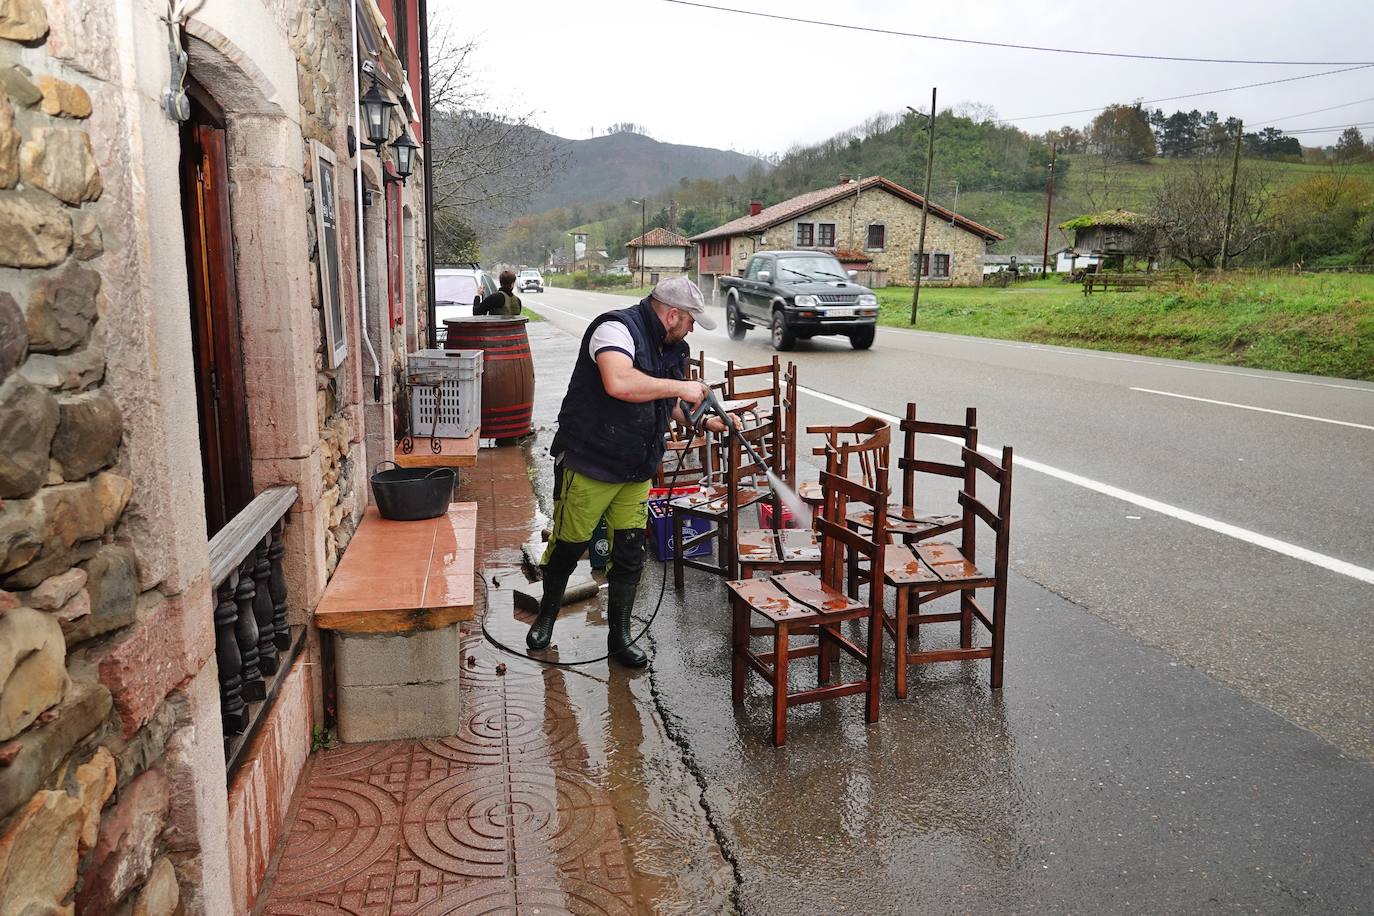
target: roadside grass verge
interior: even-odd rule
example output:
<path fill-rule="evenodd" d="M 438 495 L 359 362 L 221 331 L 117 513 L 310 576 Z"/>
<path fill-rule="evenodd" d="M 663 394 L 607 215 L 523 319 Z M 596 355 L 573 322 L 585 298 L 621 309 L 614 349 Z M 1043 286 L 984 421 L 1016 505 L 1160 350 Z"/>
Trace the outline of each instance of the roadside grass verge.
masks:
<path fill-rule="evenodd" d="M 1244 276 L 1163 286 L 1124 293 L 1096 293 L 1085 298 L 1080 287 L 1051 277 L 1006 288 L 922 289 L 917 328 L 922 330 L 1077 347 L 1263 369 L 1374 381 L 1374 275 Z M 878 290 L 881 324 L 909 328 L 911 288 L 891 287 Z"/>

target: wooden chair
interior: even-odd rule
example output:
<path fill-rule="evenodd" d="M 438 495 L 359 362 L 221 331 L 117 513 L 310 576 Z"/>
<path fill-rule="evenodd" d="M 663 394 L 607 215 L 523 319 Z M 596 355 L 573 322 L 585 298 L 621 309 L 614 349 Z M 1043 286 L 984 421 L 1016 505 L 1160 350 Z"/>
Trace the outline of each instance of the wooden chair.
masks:
<path fill-rule="evenodd" d="M 905 418 L 898 424 L 903 436 L 903 454 L 896 462 L 902 476 L 902 496 L 900 504 L 888 505 L 886 527 L 890 537 L 897 538 L 907 544 L 945 534 L 960 529 L 961 515 L 921 513 L 916 508 L 917 474 L 927 474 L 962 479 L 964 475 L 963 463 L 943 463 L 918 458 L 918 436 L 939 436 L 958 440 L 962 448 L 977 450 L 976 408 L 968 407 L 965 412 L 965 421 L 962 425 L 917 420 L 915 403 L 908 403 Z M 872 527 L 872 514 L 860 506 L 849 518 L 850 524 L 862 531 Z"/>
<path fill-rule="evenodd" d="M 886 422 L 876 417 L 866 417 L 856 423 L 844 426 L 827 425 L 809 426 L 806 430 L 808 434 L 816 434 L 825 436 L 823 444 L 812 449 L 813 456 L 825 457 L 828 465 L 830 453 L 838 448 L 859 443 L 883 430 L 891 430 Z M 796 486 L 800 497 L 812 510 L 813 520 L 818 517 L 823 503 L 823 495 L 819 480 L 804 482 Z M 873 462 L 865 457 L 858 457 L 855 462 L 865 484 L 871 486 L 873 482 Z M 887 467 L 887 455 L 884 451 L 881 457 L 882 466 Z M 844 473 L 847 477 L 850 472 L 847 464 Z"/>
<path fill-rule="evenodd" d="M 825 496 L 819 530 L 822 557 L 819 572 L 786 572 L 765 578 L 729 581 L 732 605 L 732 697 L 735 704 L 743 703 L 746 668 L 753 670 L 766 680 L 772 689 L 773 744 L 780 747 L 786 743 L 786 713 L 790 706 L 864 693 L 866 723 L 878 720 L 882 655 L 883 583 L 880 577 L 870 588 L 867 601 L 854 600 L 843 592 L 844 570 L 856 553 L 878 568 L 884 565 L 885 538 L 881 515 L 869 538 L 832 519 L 844 519 L 851 501 L 881 507 L 887 500 L 887 468 L 878 467 L 875 476 L 876 487 L 871 489 L 840 475 L 823 472 L 820 478 Z M 792 658 L 817 657 L 817 687 L 792 692 L 788 687 L 789 668 Z M 841 650 L 856 659 L 864 669 L 860 679 L 830 684 L 832 666 Z M 867 649 L 858 645 L 841 633 L 841 624 L 855 619 L 867 620 Z M 772 651 L 754 652 L 751 638 L 772 636 Z M 793 636 L 816 636 L 816 643 L 793 648 Z M 752 627 L 755 614 L 765 620 L 765 626 Z"/>
<path fill-rule="evenodd" d="M 777 470 L 778 453 L 766 450 L 778 423 L 775 407 L 774 418 L 724 437 L 725 454 L 724 469 L 718 484 L 710 477 L 702 492 L 674 498 L 669 504 L 673 515 L 674 539 L 674 583 L 680 589 L 684 584 L 683 568 L 689 567 L 733 578 L 737 576 L 736 538 L 740 511 L 767 498 L 768 487 L 753 484 L 752 479 Z M 684 555 L 687 549 L 696 544 L 715 540 L 717 561 L 713 564 Z M 685 522 L 694 519 L 714 524 L 713 529 L 684 539 Z M 748 440 L 764 463 L 756 463 L 742 447 L 741 438 Z"/>
<path fill-rule="evenodd" d="M 756 405 L 751 412 L 756 423 L 770 415 L 772 407 L 779 406 L 780 420 L 776 434 L 780 444 L 775 446 L 781 453 L 782 460 L 779 474 L 791 485 L 795 485 L 796 464 L 797 368 L 790 360 L 784 367 L 775 355 L 770 363 L 752 367 L 737 367 L 733 361 L 727 362 L 724 378 L 725 386 L 722 395 L 728 405 L 754 401 Z"/>
<path fill-rule="evenodd" d="M 994 462 L 967 446 L 962 449 L 963 484 L 959 497 L 961 544 L 923 541 L 914 544 L 888 545 L 882 566 L 884 581 L 896 590 L 894 615 L 884 615 L 884 626 L 893 634 L 896 651 L 896 697 L 906 696 L 908 665 L 983 658 L 991 659 L 990 682 L 993 689 L 1002 687 L 1012 486 L 1013 453 L 1011 447 L 1003 447 L 1000 463 Z M 922 651 L 909 649 L 908 638 L 919 639 L 920 623 L 960 622 L 960 648 Z M 979 522 L 990 528 L 994 538 L 993 571 L 990 576 L 976 565 L 976 530 Z M 956 612 L 920 613 L 923 605 L 949 594 L 959 594 L 960 608 Z M 979 474 L 989 478 L 999 487 L 995 511 L 976 496 Z M 973 646 L 973 623 L 976 618 L 992 636 L 989 647 Z M 992 589 L 992 607 L 990 612 L 976 599 L 977 590 Z"/>

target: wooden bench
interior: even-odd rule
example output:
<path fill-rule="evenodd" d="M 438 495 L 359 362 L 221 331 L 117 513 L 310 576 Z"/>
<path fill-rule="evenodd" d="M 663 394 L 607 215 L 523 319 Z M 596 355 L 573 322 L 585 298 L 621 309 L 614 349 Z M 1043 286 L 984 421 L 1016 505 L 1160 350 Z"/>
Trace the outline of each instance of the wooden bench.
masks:
<path fill-rule="evenodd" d="M 1090 295 L 1095 289 L 1106 292 L 1114 289 L 1118 291 L 1129 291 L 1152 286 L 1155 281 L 1152 276 L 1145 274 L 1125 274 L 1109 273 L 1089 273 L 1084 275 L 1083 292 L 1085 296 Z"/>
<path fill-rule="evenodd" d="M 457 733 L 461 724 L 459 685 L 461 666 L 459 623 L 475 617 L 474 586 L 477 503 L 455 503 L 439 518 L 401 523 L 380 518 L 374 506 L 367 509 L 313 616 L 319 629 L 332 631 L 339 734 L 346 743 L 442 736 Z"/>

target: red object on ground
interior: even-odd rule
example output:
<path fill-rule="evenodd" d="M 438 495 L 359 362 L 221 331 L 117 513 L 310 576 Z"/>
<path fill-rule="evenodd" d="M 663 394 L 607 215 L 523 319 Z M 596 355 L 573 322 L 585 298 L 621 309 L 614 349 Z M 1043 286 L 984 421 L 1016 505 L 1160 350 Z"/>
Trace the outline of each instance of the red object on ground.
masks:
<path fill-rule="evenodd" d="M 772 503 L 762 501 L 759 505 L 760 522 L 762 528 L 772 528 Z M 800 527 L 794 516 L 787 507 L 782 506 L 780 516 L 781 520 L 780 528 L 793 529 Z"/>

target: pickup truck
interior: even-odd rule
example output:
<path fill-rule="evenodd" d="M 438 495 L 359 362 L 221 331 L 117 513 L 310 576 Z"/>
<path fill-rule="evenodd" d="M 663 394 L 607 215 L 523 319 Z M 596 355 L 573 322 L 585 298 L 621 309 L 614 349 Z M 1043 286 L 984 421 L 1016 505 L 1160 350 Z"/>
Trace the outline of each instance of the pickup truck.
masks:
<path fill-rule="evenodd" d="M 797 340 L 822 335 L 847 335 L 854 349 L 868 349 L 874 342 L 878 308 L 877 299 L 871 290 L 853 282 L 854 272 L 846 272 L 834 255 L 813 251 L 769 251 L 752 255 L 743 277 L 720 277 L 719 286 L 726 298 L 726 324 L 731 339 L 743 339 L 749 327 L 769 327 L 773 348 L 783 351 L 792 350 Z"/>

